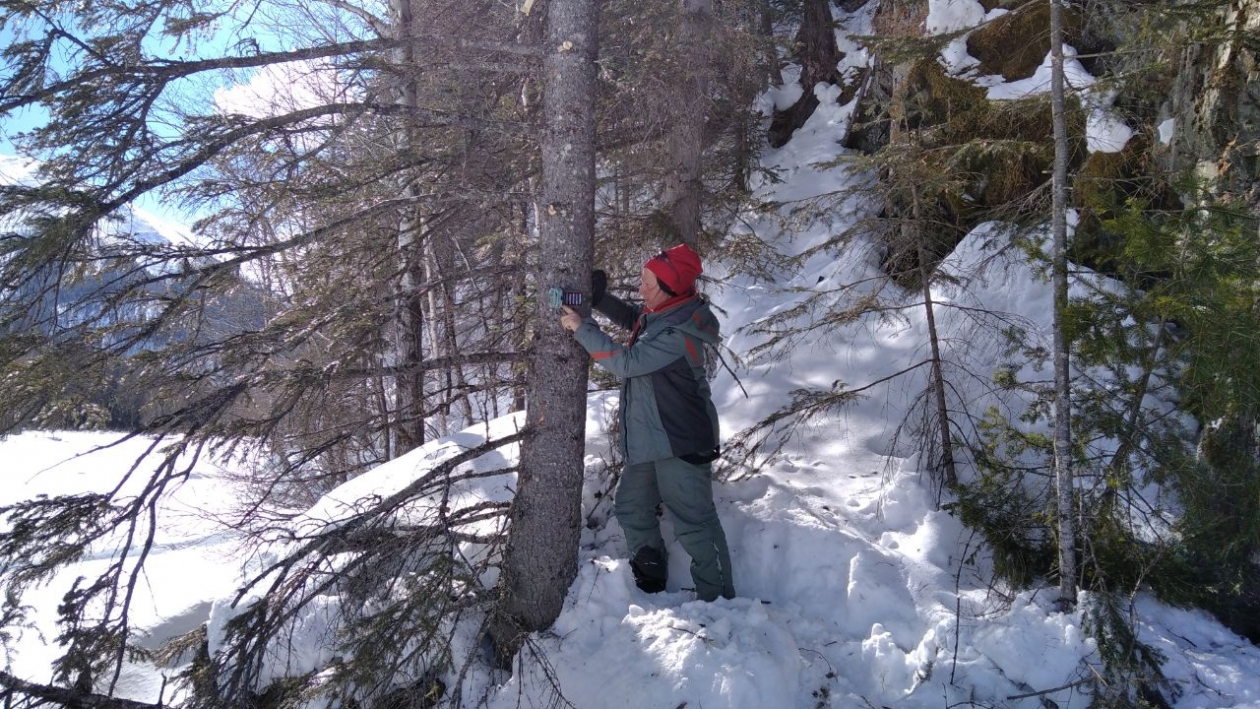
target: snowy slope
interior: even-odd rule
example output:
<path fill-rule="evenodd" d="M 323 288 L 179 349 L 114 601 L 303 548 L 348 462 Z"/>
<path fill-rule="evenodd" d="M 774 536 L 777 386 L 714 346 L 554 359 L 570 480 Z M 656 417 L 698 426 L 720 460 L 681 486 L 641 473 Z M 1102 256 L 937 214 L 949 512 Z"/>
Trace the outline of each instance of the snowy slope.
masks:
<path fill-rule="evenodd" d="M 1033 590 L 1005 598 L 989 590 L 983 570 L 963 563 L 977 542 L 956 520 L 938 509 L 912 449 L 888 455 L 891 436 L 923 381 L 918 373 L 867 390 L 867 397 L 792 437 L 782 457 L 715 491 L 734 559 L 738 599 L 702 604 L 686 588 L 688 559 L 679 545 L 671 545 L 671 580 L 667 592 L 650 597 L 634 588 L 615 520 L 583 534 L 580 572 L 556 626 L 536 638 L 548 666 L 526 657 L 514 677 L 480 666 L 466 675 L 463 696 L 482 698 L 486 707 L 548 706 L 556 694 L 546 672 L 558 680 L 560 694 L 575 707 L 731 707 L 740 709 L 842 707 L 1041 706 L 1041 697 L 1009 698 L 1068 685 L 1086 677 L 1099 658 L 1081 628 L 1081 613 L 1060 614 L 1052 608 L 1053 590 Z M 791 389 L 841 379 L 854 387 L 874 382 L 922 358 L 925 336 L 920 313 L 910 308 L 902 326 L 882 329 L 860 324 L 797 347 L 784 362 L 753 362 L 739 376 L 748 398 L 726 373 L 717 382 L 719 406 L 728 435 L 780 407 Z M 1140 596 L 1136 604 L 1142 637 L 1171 658 L 1164 670 L 1184 691 L 1176 707 L 1260 707 L 1260 651 L 1201 613 L 1172 609 Z M 146 626 L 160 635 L 223 617 L 239 569 L 224 558 L 233 549 L 205 517 L 185 518 L 162 529 L 171 536 L 150 568 L 151 597 L 140 600 Z M 713 294 L 734 351 L 748 350 L 759 340 L 741 328 L 792 304 L 799 297 L 782 286 L 815 287 L 858 282 L 876 269 L 870 257 L 856 250 L 840 256 L 821 254 L 776 287 L 734 278 Z M 130 459 L 121 451 L 36 472 L 87 443 L 103 440 L 90 434 L 30 434 L 0 442 L 0 460 L 23 460 L 21 472 L 6 471 L 8 499 L 98 484 Z M 843 172 L 810 166 L 840 156 L 836 141 L 849 109 L 828 102 L 792 142 L 768 158 L 782 165 L 784 182 L 763 187 L 765 196 L 789 201 L 838 188 L 848 179 Z M 941 288 L 941 301 L 982 304 L 1044 328 L 1048 319 L 1049 288 L 1024 267 L 994 262 L 968 290 Z M 373 494 L 387 495 L 452 450 L 483 440 L 485 425 L 434 443 L 353 481 L 324 499 L 305 520 L 335 521 L 340 507 Z M 607 431 L 613 396 L 593 396 L 588 422 L 589 480 L 595 486 L 611 445 Z M 998 351 L 968 335 L 967 322 L 943 308 L 940 326 L 976 369 L 993 364 Z M 53 650 L 28 632 L 12 667 L 26 676 L 44 680 Z M 982 228 L 962 245 L 947 267 L 970 271 L 990 254 L 991 228 Z M 783 248 L 801 253 L 844 225 L 839 217 L 801 228 Z M 320 632 L 303 632 L 294 649 L 309 665 L 276 658 L 298 671 L 329 656 Z M 134 667 L 120 689 L 129 696 L 154 701 L 160 680 Z M 201 507 L 225 491 L 211 469 L 187 483 Z M 52 587 L 32 595 L 46 637 L 58 591 Z M 1089 698 L 1071 687 L 1045 695 L 1062 707 L 1086 707 Z M 508 485 L 492 478 L 471 495 L 501 495 Z M 514 462 L 514 449 L 493 453 L 497 466 Z M 510 431 L 511 418 L 489 424 Z"/>
<path fill-rule="evenodd" d="M 238 551 L 227 530 L 225 516 L 234 502 L 224 469 L 204 459 L 193 467 L 186 481 L 162 504 L 152 554 L 137 590 L 131 619 L 141 645 L 154 650 L 164 641 L 205 623 L 212 601 L 231 593 L 235 586 Z M 118 444 L 119 434 L 74 432 L 29 432 L 0 440 L 0 506 L 42 495 L 51 496 L 92 492 L 105 493 L 117 486 L 152 441 L 138 438 Z M 96 578 L 117 556 L 117 539 L 92 549 L 85 559 L 60 571 L 47 585 L 32 590 L 24 600 L 31 605 L 30 626 L 19 631 L 7 647 L 0 647 L 1 666 L 18 676 L 41 682 L 51 681 L 51 662 L 58 656 L 56 606 L 78 577 Z M 162 677 L 149 666 L 125 665 L 118 687 L 120 695 L 155 701 L 162 689 Z M 133 496 L 157 465 L 153 458 L 120 489 L 121 499 Z"/>
<path fill-rule="evenodd" d="M 793 434 L 781 456 L 714 488 L 732 551 L 738 598 L 702 604 L 688 589 L 686 552 L 672 543 L 670 585 L 662 595 L 644 595 L 634 587 L 616 520 L 583 532 L 579 573 L 556 625 L 535 638 L 544 658 L 523 657 L 514 676 L 479 665 L 465 676 L 463 695 L 491 709 L 552 706 L 558 695 L 578 709 L 895 707 L 899 709 L 934 709 L 951 706 L 1014 707 L 1086 707 L 1090 698 L 1071 686 L 1101 663 L 1077 613 L 1054 611 L 1052 588 L 1003 595 L 990 588 L 976 537 L 938 507 L 912 442 L 890 445 L 927 376 L 921 368 L 866 390 L 864 398 Z M 921 311 L 909 307 L 897 325 L 881 327 L 865 322 L 808 337 L 781 360 L 756 361 L 715 381 L 716 400 L 727 436 L 756 423 L 783 405 L 794 388 L 876 383 L 925 359 L 927 338 Z M 206 622 L 216 629 L 226 616 L 243 559 L 209 511 L 230 504 L 230 488 L 212 466 L 190 479 L 170 510 L 183 516 L 162 527 L 164 542 L 150 569 L 149 594 L 139 601 L 141 624 L 157 638 Z M 1181 690 L 1177 708 L 1260 707 L 1260 651 L 1201 612 L 1173 609 L 1140 595 L 1134 605 L 1141 639 L 1166 653 L 1165 673 Z M 791 274 L 725 278 L 719 263 L 708 268 L 722 286 L 709 293 L 723 312 L 727 344 L 738 354 L 764 341 L 749 327 L 796 304 L 804 293 L 866 282 L 878 273 L 874 255 L 854 248 L 842 254 L 819 253 Z M 29 433 L 0 442 L 5 477 L 4 500 L 105 485 L 126 469 L 134 451 L 106 451 L 53 467 L 55 462 L 104 439 L 91 434 Z M 990 259 L 1001 240 L 993 224 L 971 234 L 944 268 L 983 275 L 966 289 L 943 285 L 933 296 L 941 302 L 1005 312 L 1037 334 L 1049 324 L 1050 288 L 1024 266 Z M 758 197 L 790 205 L 847 186 L 855 178 L 844 169 L 819 166 L 844 156 L 839 144 L 853 107 L 834 104 L 834 88 L 820 87 L 821 108 L 786 146 L 763 156 L 782 181 L 758 185 Z M 360 500 L 393 492 L 459 448 L 478 444 L 491 429 L 512 430 L 510 416 L 428 445 L 334 490 L 294 526 L 334 523 Z M 47 680 L 54 607 L 67 582 L 99 561 L 90 560 L 30 597 L 43 638 L 26 632 L 4 662 L 22 676 Z M 862 205 L 853 202 L 781 235 L 778 220 L 749 215 L 747 226 L 791 255 L 803 253 L 850 225 Z M 943 307 L 938 317 L 950 358 L 984 374 L 999 362 L 999 343 L 977 333 L 964 309 Z M 611 446 L 608 424 L 616 399 L 606 393 L 592 396 L 587 425 L 587 515 L 605 520 L 608 504 L 594 499 Z M 307 626 L 288 656 L 277 656 L 271 675 L 313 669 L 332 655 L 324 633 Z M 136 666 L 119 687 L 123 695 L 154 702 L 161 682 L 157 671 Z M 979 6 L 971 0 L 933 4 L 933 21 L 946 28 Z M 480 499 L 502 499 L 511 476 L 462 491 Z M 486 471 L 514 463 L 516 450 L 507 448 L 468 464 Z M 789 85 L 766 101 L 789 104 L 802 88 Z M 454 656 L 463 658 L 478 639 L 467 632 Z M 978 387 L 960 392 L 978 406 L 988 392 Z"/>

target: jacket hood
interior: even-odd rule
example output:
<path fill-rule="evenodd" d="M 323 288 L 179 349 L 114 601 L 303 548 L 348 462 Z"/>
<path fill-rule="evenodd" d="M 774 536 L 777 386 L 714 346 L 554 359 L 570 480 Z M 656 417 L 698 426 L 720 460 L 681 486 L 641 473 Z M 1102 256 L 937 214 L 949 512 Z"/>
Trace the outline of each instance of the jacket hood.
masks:
<path fill-rule="evenodd" d="M 679 329 L 708 344 L 715 344 L 721 340 L 720 325 L 703 296 L 695 296 L 674 307 L 655 314 L 666 326 Z"/>

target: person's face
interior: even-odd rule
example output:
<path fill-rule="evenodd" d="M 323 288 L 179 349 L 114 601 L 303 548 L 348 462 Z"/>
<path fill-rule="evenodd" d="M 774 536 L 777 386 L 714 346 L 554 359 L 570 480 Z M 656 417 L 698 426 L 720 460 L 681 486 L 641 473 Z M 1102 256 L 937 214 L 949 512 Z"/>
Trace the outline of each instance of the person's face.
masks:
<path fill-rule="evenodd" d="M 657 278 L 653 272 L 644 266 L 641 272 L 641 280 L 639 288 L 639 292 L 645 304 L 650 308 L 655 306 L 668 299 L 667 295 L 659 286 Z"/>

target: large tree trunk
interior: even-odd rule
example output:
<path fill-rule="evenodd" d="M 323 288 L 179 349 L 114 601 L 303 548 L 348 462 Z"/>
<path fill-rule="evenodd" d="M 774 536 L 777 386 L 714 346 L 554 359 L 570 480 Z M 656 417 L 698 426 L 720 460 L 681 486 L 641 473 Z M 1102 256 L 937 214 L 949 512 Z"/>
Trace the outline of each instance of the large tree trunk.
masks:
<path fill-rule="evenodd" d="M 788 142 L 795 130 L 802 127 L 820 104 L 813 90 L 817 83 L 839 83 L 838 63 L 844 56 L 839 50 L 835 37 L 835 23 L 832 15 L 831 0 L 804 0 L 802 24 L 795 39 L 798 60 L 801 65 L 800 83 L 804 91 L 800 99 L 790 108 L 774 115 L 767 138 L 771 147 L 780 147 Z"/>
<path fill-rule="evenodd" d="M 510 517 L 510 537 L 502 568 L 500 604 L 492 626 L 497 659 L 505 667 L 530 632 L 548 628 L 560 614 L 566 593 L 577 573 L 577 554 L 581 528 L 580 507 L 584 454 L 588 357 L 572 336 L 560 327 L 557 314 L 540 296 L 536 308 L 536 335 L 532 352 L 527 417 L 531 433 L 522 444 L 518 485 Z M 543 108 L 547 125 L 542 142 L 542 200 L 538 206 L 539 244 L 538 293 L 555 286 L 589 293 L 589 276 L 593 255 L 595 175 L 594 124 L 598 14 L 597 0 L 550 0 L 548 9 Z"/>
<path fill-rule="evenodd" d="M 1059 548 L 1060 596 L 1062 604 L 1075 605 L 1077 594 L 1075 505 L 1070 433 L 1070 387 L 1069 346 L 1064 329 L 1064 318 L 1068 302 L 1068 284 L 1066 250 L 1067 168 L 1067 146 L 1064 88 L 1064 65 L 1060 0 L 1050 0 L 1052 73 L 1051 94 L 1055 151 L 1052 185 L 1053 290 L 1054 294 L 1053 323 L 1053 355 L 1055 386 L 1054 462 L 1056 474 Z"/>

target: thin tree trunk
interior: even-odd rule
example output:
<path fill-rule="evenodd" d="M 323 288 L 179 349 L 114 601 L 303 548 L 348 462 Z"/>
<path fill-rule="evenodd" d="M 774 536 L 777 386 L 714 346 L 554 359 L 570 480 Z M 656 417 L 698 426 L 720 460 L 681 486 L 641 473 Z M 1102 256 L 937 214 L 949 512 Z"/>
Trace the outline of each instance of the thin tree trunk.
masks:
<path fill-rule="evenodd" d="M 426 288 L 425 300 L 427 305 L 427 315 L 426 324 L 431 353 L 434 358 L 452 355 L 440 333 L 440 320 L 443 307 L 439 302 L 439 287 Z M 424 268 L 427 283 L 436 283 L 441 277 L 433 247 L 433 242 L 437 235 L 431 233 L 424 243 Z M 449 370 L 433 373 L 435 384 L 433 388 L 434 402 L 439 401 L 445 396 L 449 402 L 450 391 L 449 380 Z M 441 437 L 451 433 L 448 421 L 449 405 L 435 408 L 435 437 Z"/>
<path fill-rule="evenodd" d="M 1067 146 L 1064 90 L 1064 61 L 1063 57 L 1061 7 L 1059 0 L 1050 0 L 1052 74 L 1051 93 L 1055 150 L 1052 191 L 1053 285 L 1054 297 L 1053 356 L 1055 383 L 1054 461 L 1056 474 L 1059 539 L 1060 601 L 1065 605 L 1075 605 L 1077 594 L 1077 579 L 1075 543 L 1076 533 L 1074 494 L 1070 431 L 1070 385 L 1069 346 L 1064 330 L 1064 318 L 1068 302 L 1068 282 L 1066 250 Z"/>
<path fill-rule="evenodd" d="M 458 250 L 458 244 L 451 240 L 442 240 L 435 247 L 434 251 L 438 272 L 445 276 L 441 282 L 441 297 L 443 337 L 444 346 L 451 357 L 459 354 L 458 337 L 455 315 L 456 307 L 456 290 L 455 279 L 450 277 L 456 272 L 456 254 Z M 462 392 L 456 399 L 464 416 L 461 427 L 471 425 L 473 421 L 472 403 L 470 399 L 468 381 L 462 365 L 456 364 L 448 373 L 452 385 Z"/>
<path fill-rule="evenodd" d="M 459 353 L 455 320 L 454 256 L 450 239 L 454 238 L 450 233 L 440 235 L 432 234 L 425 243 L 427 281 L 439 285 L 428 290 L 430 345 L 434 357 L 453 357 Z M 454 364 L 437 375 L 441 378 L 439 387 L 446 402 L 438 411 L 440 436 L 452 433 L 451 418 L 451 403 L 459 402 L 464 418 L 455 424 L 460 427 L 470 425 L 473 420 L 466 379 L 461 365 Z M 443 220 L 446 225 L 463 223 L 463 219 L 458 212 L 452 217 Z"/>
<path fill-rule="evenodd" d="M 768 86 L 778 86 L 782 81 L 782 76 L 780 68 L 779 51 L 774 32 L 773 8 L 768 0 L 758 1 L 756 22 L 758 29 L 757 35 L 758 41 L 758 58 Z"/>
<path fill-rule="evenodd" d="M 502 564 L 501 599 L 491 627 L 498 663 L 507 666 L 529 632 L 547 629 L 558 616 L 577 569 L 585 433 L 588 356 L 561 324 L 542 296 L 536 303 L 536 335 L 532 353 L 527 418 L 531 432 L 522 444 L 518 485 L 510 516 L 510 537 Z M 589 276 L 593 255 L 595 176 L 594 121 L 598 19 L 598 0 L 551 0 L 548 7 L 543 109 L 546 126 L 541 145 L 543 189 L 539 212 L 539 259 L 537 291 L 543 294 L 552 285 L 589 294 Z"/>
<path fill-rule="evenodd" d="M 702 226 L 701 216 L 703 184 L 701 179 L 705 128 L 708 118 L 709 67 L 711 62 L 709 54 L 713 31 L 713 0 L 681 0 L 680 50 L 686 53 L 689 73 L 686 83 L 678 92 L 681 102 L 666 144 L 668 156 L 673 162 L 671 173 L 667 179 L 663 202 L 683 242 L 694 248 L 698 247 Z"/>
<path fill-rule="evenodd" d="M 408 213 L 399 224 L 398 249 L 403 263 L 396 294 L 394 328 L 394 352 L 390 364 L 403 369 L 423 363 L 424 323 L 423 300 L 417 285 L 423 282 L 422 262 L 417 256 L 423 222 L 421 218 Z M 401 455 L 423 444 L 425 439 L 424 397 L 424 368 L 416 366 L 414 372 L 397 374 L 394 383 L 395 455 Z"/>
<path fill-rule="evenodd" d="M 403 368 L 423 362 L 424 333 L 423 297 L 419 294 L 419 285 L 424 282 L 423 261 L 424 217 L 419 207 L 407 206 L 401 215 L 397 240 L 400 274 L 395 293 L 391 364 Z M 412 373 L 396 375 L 394 383 L 394 454 L 401 455 L 423 444 L 425 438 L 424 399 L 424 369 L 416 365 Z M 404 41 L 397 51 L 398 64 L 406 75 L 399 88 L 396 102 L 414 110 L 418 105 L 417 85 L 410 73 L 415 65 L 414 50 L 412 42 Z M 396 25 L 400 38 L 407 40 L 413 36 L 413 16 L 411 0 L 392 0 L 392 7 L 397 19 Z M 414 179 L 404 175 L 401 187 L 407 204 L 419 204 L 419 192 Z M 414 132 L 409 128 L 401 131 L 399 148 L 407 152 L 415 139 Z"/>
<path fill-rule="evenodd" d="M 1156 325 L 1154 337 L 1145 348 L 1146 356 L 1142 364 L 1142 373 L 1133 391 L 1125 418 L 1124 434 L 1120 441 L 1107 466 L 1108 470 L 1118 472 L 1133 448 L 1141 418 L 1142 404 L 1150 388 L 1151 380 L 1158 362 L 1158 354 L 1163 347 L 1167 323 L 1166 319 L 1161 317 Z"/>
<path fill-rule="evenodd" d="M 376 386 L 376 391 L 377 405 L 380 412 L 381 420 L 388 420 L 389 412 L 388 392 L 386 384 L 385 377 L 379 375 L 373 378 Z M 383 459 L 387 461 L 394 459 L 392 443 L 393 439 L 390 429 L 387 425 L 383 430 L 382 440 L 383 454 Z"/>
<path fill-rule="evenodd" d="M 921 233 L 916 235 L 920 273 L 929 338 L 932 355 L 932 386 L 937 412 L 942 455 L 941 464 L 945 484 L 952 487 L 958 483 L 952 446 L 952 440 L 938 336 L 934 314 L 934 306 L 930 289 L 931 277 L 931 270 L 928 264 L 928 256 L 923 245 L 924 240 Z M 915 228 L 922 230 L 922 220 L 918 189 L 912 189 L 912 206 Z"/>

